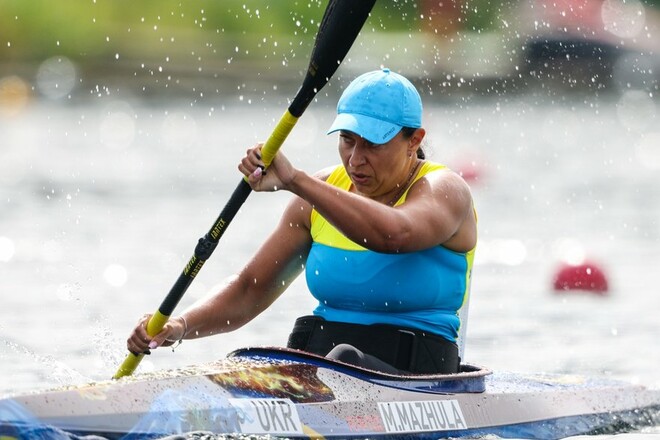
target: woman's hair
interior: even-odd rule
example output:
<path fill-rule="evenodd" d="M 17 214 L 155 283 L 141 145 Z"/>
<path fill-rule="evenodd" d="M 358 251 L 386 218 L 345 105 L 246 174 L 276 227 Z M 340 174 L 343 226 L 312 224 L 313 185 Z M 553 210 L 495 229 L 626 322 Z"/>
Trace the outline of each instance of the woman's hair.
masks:
<path fill-rule="evenodd" d="M 414 133 L 417 129 L 418 128 L 407 127 L 403 127 L 401 130 L 402 136 L 403 134 L 404 139 L 409 139 Z M 425 159 L 425 154 L 421 144 L 420 145 L 417 150 L 416 153 L 418 159 Z"/>

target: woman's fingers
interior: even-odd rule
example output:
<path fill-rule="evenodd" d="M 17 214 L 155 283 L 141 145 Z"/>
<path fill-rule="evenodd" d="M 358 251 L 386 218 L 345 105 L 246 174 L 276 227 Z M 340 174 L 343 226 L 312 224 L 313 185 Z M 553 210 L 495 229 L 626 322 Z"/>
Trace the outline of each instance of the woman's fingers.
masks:
<path fill-rule="evenodd" d="M 135 354 L 139 354 L 147 352 L 149 348 L 149 343 L 151 342 L 151 338 L 146 334 L 146 331 L 140 331 L 141 327 L 141 323 L 129 337 L 127 341 L 127 347 L 129 351 Z"/>
<path fill-rule="evenodd" d="M 260 169 L 262 172 L 265 168 L 265 165 L 262 160 L 260 155 L 261 149 L 263 144 L 258 143 L 253 147 L 246 150 L 246 154 L 242 159 L 239 165 L 239 169 L 244 175 L 249 176 L 255 172 L 255 170 Z"/>
<path fill-rule="evenodd" d="M 145 314 L 138 322 L 138 323 L 134 330 L 127 340 L 127 347 L 129 351 L 135 354 L 143 354 L 141 353 L 149 354 L 149 349 L 155 348 L 160 345 L 159 341 L 162 331 L 157 335 L 158 339 L 152 337 L 148 334 L 147 329 L 148 322 L 151 318 L 152 314 Z"/>
<path fill-rule="evenodd" d="M 175 320 L 169 320 L 158 334 L 152 337 L 147 333 L 147 325 L 152 315 L 145 315 L 140 320 L 132 333 L 127 340 L 127 346 L 129 351 L 135 354 L 149 354 L 151 350 L 163 346 L 171 346 L 178 340 L 177 335 L 183 334 L 184 328 Z"/>

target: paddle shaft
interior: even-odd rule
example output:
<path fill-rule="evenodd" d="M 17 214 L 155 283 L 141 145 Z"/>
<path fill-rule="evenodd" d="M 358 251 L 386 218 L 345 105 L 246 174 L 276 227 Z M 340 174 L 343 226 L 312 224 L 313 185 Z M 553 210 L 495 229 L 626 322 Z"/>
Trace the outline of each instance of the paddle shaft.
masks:
<path fill-rule="evenodd" d="M 321 88 L 325 86 L 345 57 L 367 18 L 376 0 L 330 0 L 319 27 L 307 72 L 302 85 L 288 108 L 268 138 L 261 151 L 262 159 L 265 165 L 269 166 L 293 127 Z M 221 237 L 251 192 L 251 188 L 245 179 L 241 179 L 227 203 L 211 228 L 199 241 L 192 256 L 156 312 L 150 319 L 147 325 L 147 334 L 154 336 L 160 332 L 194 279 L 214 251 Z M 117 379 L 132 374 L 145 355 L 129 353 L 113 377 Z"/>

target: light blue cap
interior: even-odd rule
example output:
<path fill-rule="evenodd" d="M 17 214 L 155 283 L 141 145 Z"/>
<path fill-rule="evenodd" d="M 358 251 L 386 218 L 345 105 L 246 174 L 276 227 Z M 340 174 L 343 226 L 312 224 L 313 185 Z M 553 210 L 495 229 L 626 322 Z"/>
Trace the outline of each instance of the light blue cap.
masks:
<path fill-rule="evenodd" d="M 420 96 L 413 84 L 406 78 L 386 68 L 366 73 L 352 81 L 342 94 L 337 106 L 337 116 L 327 134 L 342 130 L 352 132 L 373 143 L 380 144 L 388 142 L 404 127 L 420 128 L 422 121 L 422 104 Z"/>

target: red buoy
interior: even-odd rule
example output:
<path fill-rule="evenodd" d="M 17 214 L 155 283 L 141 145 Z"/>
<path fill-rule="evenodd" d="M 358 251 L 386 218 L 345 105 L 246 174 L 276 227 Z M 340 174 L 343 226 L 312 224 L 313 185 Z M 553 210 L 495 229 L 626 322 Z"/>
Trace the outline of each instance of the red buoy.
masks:
<path fill-rule="evenodd" d="M 607 278 L 602 268 L 592 262 L 585 262 L 580 264 L 574 265 L 564 263 L 561 265 L 554 278 L 554 287 L 555 291 L 562 292 L 573 290 L 578 290 L 591 292 L 603 295 L 608 291 L 608 283 Z"/>
<path fill-rule="evenodd" d="M 452 168 L 467 182 L 471 184 L 478 183 L 482 177 L 483 171 L 483 167 L 477 162 L 475 160 L 471 160 L 467 158 L 458 161 Z"/>

